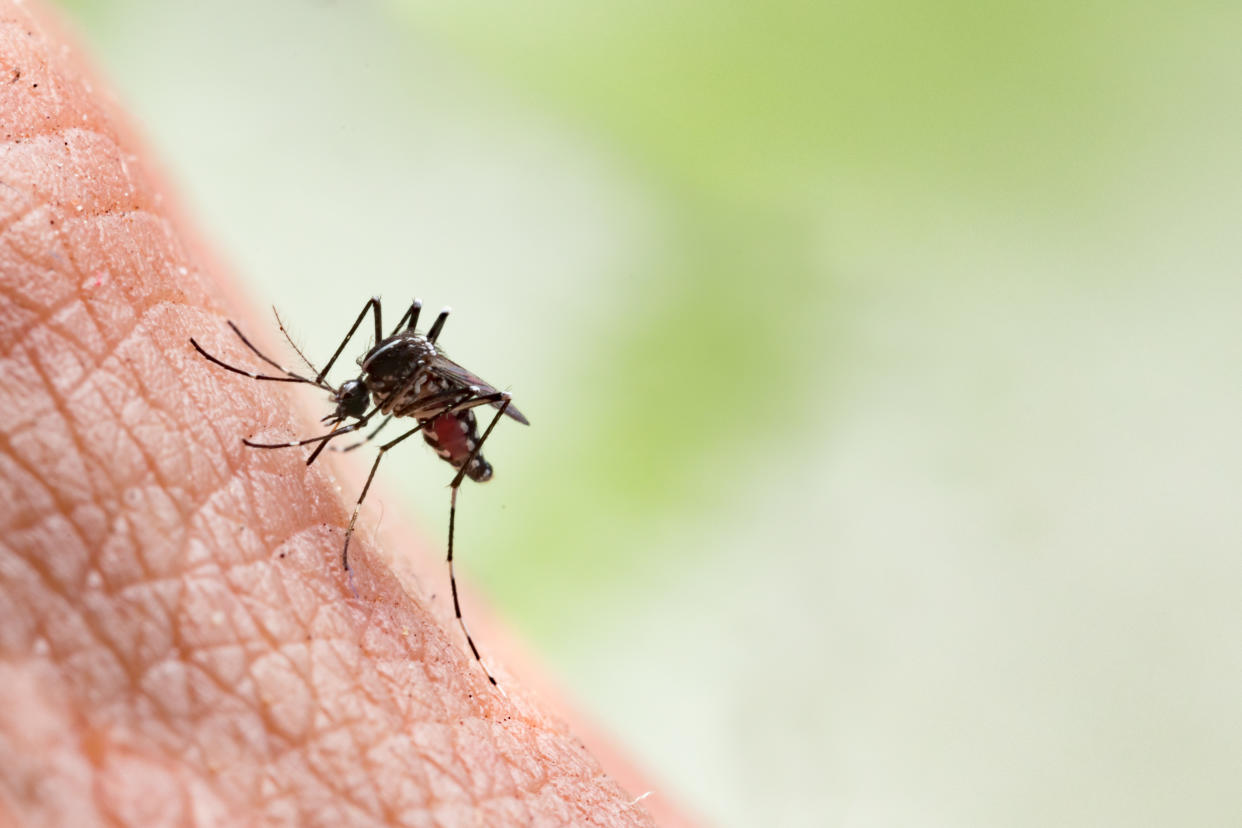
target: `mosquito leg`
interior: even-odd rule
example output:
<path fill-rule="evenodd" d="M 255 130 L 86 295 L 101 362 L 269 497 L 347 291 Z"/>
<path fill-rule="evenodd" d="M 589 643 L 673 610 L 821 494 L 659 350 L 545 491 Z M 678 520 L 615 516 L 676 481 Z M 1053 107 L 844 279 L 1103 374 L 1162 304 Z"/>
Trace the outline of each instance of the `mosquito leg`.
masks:
<path fill-rule="evenodd" d="M 471 463 L 480 454 L 484 444 L 492 432 L 497 423 L 506 412 L 512 400 L 507 392 L 499 392 L 495 394 L 477 398 L 471 401 L 471 407 L 479 403 L 489 403 L 494 401 L 502 402 L 493 418 L 476 444 L 473 450 L 459 469 L 450 486 L 455 489 L 459 486 Z"/>
<path fill-rule="evenodd" d="M 342 554 L 342 561 L 345 571 L 349 571 L 348 550 L 360 508 L 368 492 L 380 463 L 387 451 L 406 439 L 422 430 L 424 424 L 420 424 L 395 439 L 384 444 L 380 447 L 367 479 L 357 501 L 347 528 Z"/>
<path fill-rule="evenodd" d="M 297 441 L 277 443 L 259 443 L 243 438 L 242 442 L 249 447 L 264 449 L 272 449 L 296 447 L 303 446 L 318 442 L 330 440 L 334 438 L 357 430 L 364 425 L 365 421 L 361 421 L 336 429 L 329 433 Z"/>
<path fill-rule="evenodd" d="M 446 306 L 438 315 L 428 332 L 426 337 L 430 342 L 435 343 L 438 338 L 447 319 L 452 309 Z"/>
<path fill-rule="evenodd" d="M 393 330 L 394 335 L 402 330 L 408 321 L 406 330 L 413 331 L 416 327 L 418 321 L 421 308 L 421 301 L 416 298 L 403 316 L 398 322 L 396 326 Z"/>
<path fill-rule="evenodd" d="M 295 373 L 288 370 L 264 354 L 242 333 L 237 325 L 230 320 L 227 323 L 242 343 L 257 356 L 263 361 L 289 377 L 295 377 L 311 384 L 318 384 L 318 380 L 312 381 L 302 377 Z"/>
<path fill-rule="evenodd" d="M 377 295 L 369 300 L 328 362 L 316 377 L 316 382 L 322 382 L 329 371 L 363 321 L 369 311 L 373 311 L 376 337 L 376 344 L 382 339 L 381 300 Z"/>
<path fill-rule="evenodd" d="M 387 397 L 386 401 L 376 405 L 367 412 L 355 423 L 351 427 L 323 436 L 319 445 L 305 461 L 308 466 L 313 464 L 322 451 L 328 446 L 330 440 L 338 434 L 356 430 L 363 427 L 387 404 L 387 400 L 390 400 L 403 389 L 399 388 Z M 388 415 L 387 420 L 374 430 L 378 432 L 394 415 Z M 374 435 L 372 433 L 371 437 L 367 437 L 363 442 L 369 441 Z M 329 421 L 335 417 L 328 417 L 324 421 Z"/>
<path fill-rule="evenodd" d="M 330 450 L 341 452 L 346 452 L 354 450 L 364 445 L 374 439 L 385 426 L 393 419 L 393 415 L 389 415 L 373 430 L 362 439 L 347 446 L 339 448 L 334 446 L 329 446 Z"/>
<path fill-rule="evenodd" d="M 504 393 L 502 404 L 473 450 L 461 467 L 450 485 L 451 491 L 449 528 L 447 551 L 447 560 L 455 615 L 472 653 L 492 685 L 498 686 L 497 681 L 484 664 L 462 615 L 454 567 L 454 550 L 455 518 L 457 494 L 464 475 L 499 420 L 503 415 L 510 402 L 508 395 Z"/>
<path fill-rule="evenodd" d="M 302 383 L 316 385 L 320 385 L 309 379 L 287 372 L 285 376 L 275 376 L 259 374 L 239 368 L 224 362 L 208 352 L 191 336 L 190 342 L 199 354 L 214 364 L 231 372 L 257 380 Z"/>
<path fill-rule="evenodd" d="M 306 461 L 307 466 L 312 465 L 318 457 L 329 444 L 332 439 L 341 434 L 348 433 L 359 429 L 366 425 L 368 420 L 364 418 L 348 426 L 330 433 L 319 438 L 319 444 L 308 457 Z"/>
<path fill-rule="evenodd" d="M 453 410 L 454 406 L 450 404 L 440 411 L 431 419 L 421 422 L 415 427 L 393 440 L 381 445 L 366 481 L 357 501 L 347 529 L 342 555 L 342 562 L 345 570 L 349 572 L 348 557 L 348 548 L 360 508 L 372 482 L 380 462 L 387 451 L 406 439 L 422 430 L 425 423 L 433 422 L 435 418 Z M 363 426 L 379 407 L 370 412 L 361 420 L 347 428 L 353 430 Z M 307 461 L 308 466 L 324 447 L 333 434 L 329 434 L 324 438 L 324 443 L 319 446 Z M 387 423 L 387 419 L 375 430 L 377 431 Z M 344 433 L 346 429 L 341 429 L 340 433 Z"/>

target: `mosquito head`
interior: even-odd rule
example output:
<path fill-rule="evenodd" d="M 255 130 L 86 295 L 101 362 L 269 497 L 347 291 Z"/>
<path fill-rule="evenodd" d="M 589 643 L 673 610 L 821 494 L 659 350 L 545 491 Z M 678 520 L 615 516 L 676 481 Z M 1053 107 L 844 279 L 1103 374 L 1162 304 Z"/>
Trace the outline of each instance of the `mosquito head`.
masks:
<path fill-rule="evenodd" d="M 336 410 L 333 418 L 338 422 L 343 421 L 348 418 L 361 419 L 366 412 L 369 401 L 369 392 L 363 381 L 355 379 L 344 382 L 335 393 L 333 399 L 336 404 Z"/>

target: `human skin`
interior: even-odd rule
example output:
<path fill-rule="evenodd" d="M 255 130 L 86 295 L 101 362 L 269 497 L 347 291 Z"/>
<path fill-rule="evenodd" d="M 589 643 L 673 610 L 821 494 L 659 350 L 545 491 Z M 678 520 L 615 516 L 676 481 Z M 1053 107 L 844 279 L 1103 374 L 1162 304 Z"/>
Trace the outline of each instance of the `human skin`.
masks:
<path fill-rule="evenodd" d="M 0 0 L 0 789 L 0 825 L 184 824 L 651 825 L 641 777 L 627 775 L 628 793 L 605 770 L 615 761 L 602 739 L 592 737 L 605 766 L 573 735 L 564 709 L 553 715 L 520 681 L 537 670 L 520 659 L 492 662 L 504 692 L 492 687 L 447 620 L 445 570 L 426 568 L 429 554 L 397 520 L 378 543 L 365 521 L 351 543 L 352 583 L 340 566 L 339 552 L 360 467 L 339 454 L 307 467 L 304 450 L 256 451 L 241 445 L 240 436 L 304 435 L 311 417 L 294 406 L 310 401 L 274 384 L 249 381 L 210 365 L 188 346 L 189 336 L 228 356 L 246 357 L 223 323 L 236 318 L 251 333 L 263 327 L 181 216 L 144 152 L 56 26 L 21 2 Z M 486 623 L 474 632 L 491 656 L 509 639 Z"/>

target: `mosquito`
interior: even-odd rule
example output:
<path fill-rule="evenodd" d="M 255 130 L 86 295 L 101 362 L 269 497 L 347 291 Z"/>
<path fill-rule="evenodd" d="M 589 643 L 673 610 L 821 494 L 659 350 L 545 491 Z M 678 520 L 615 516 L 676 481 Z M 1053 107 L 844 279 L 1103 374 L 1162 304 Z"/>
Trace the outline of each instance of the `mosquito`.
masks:
<path fill-rule="evenodd" d="M 360 510 L 385 453 L 419 432 L 427 444 L 457 471 L 451 482 L 447 559 L 455 615 L 472 653 L 493 686 L 498 683 L 484 664 L 462 615 L 454 569 L 454 533 L 458 489 L 466 476 L 479 483 L 491 479 L 493 470 L 480 451 L 503 415 L 529 426 L 527 418 L 512 404 L 509 392 L 500 391 L 448 358 L 437 342 L 451 309 L 442 310 L 425 334 L 416 331 L 422 304 L 416 298 L 389 335 L 383 335 L 381 300 L 376 296 L 369 300 L 323 369 L 317 371 L 293 341 L 277 315 L 281 332 L 315 377 L 311 378 L 288 370 L 261 352 L 232 321 L 227 322 L 235 335 L 254 355 L 277 371 L 277 375 L 257 373 L 230 365 L 205 350 L 193 337 L 189 341 L 202 357 L 223 369 L 256 380 L 312 385 L 329 393 L 336 409 L 320 421 L 332 429 L 324 434 L 292 442 L 262 443 L 243 438 L 243 444 L 256 449 L 277 449 L 316 445 L 305 462 L 310 466 L 334 439 L 365 429 L 377 415 L 384 419 L 361 439 L 337 450 L 350 451 L 370 442 L 395 418 L 413 418 L 417 425 L 381 446 L 357 500 L 345 534 L 341 560 L 346 572 L 349 568 L 349 546 Z M 362 373 L 334 387 L 324 379 L 369 314 L 374 318 L 374 344 L 358 361 Z M 474 409 L 487 405 L 497 409 L 480 437 Z"/>

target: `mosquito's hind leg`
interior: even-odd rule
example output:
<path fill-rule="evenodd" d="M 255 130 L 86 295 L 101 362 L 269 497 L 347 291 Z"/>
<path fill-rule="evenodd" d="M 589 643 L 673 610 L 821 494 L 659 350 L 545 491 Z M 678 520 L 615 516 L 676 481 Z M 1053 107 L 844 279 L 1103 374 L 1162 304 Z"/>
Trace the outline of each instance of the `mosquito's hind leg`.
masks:
<path fill-rule="evenodd" d="M 458 491 L 466 471 L 475 458 L 481 451 L 483 445 L 499 420 L 504 414 L 510 403 L 509 395 L 504 392 L 477 399 L 480 403 L 490 402 L 490 396 L 496 396 L 502 403 L 473 450 L 462 465 L 450 484 L 451 492 L 449 529 L 447 555 L 452 597 L 455 615 L 472 653 L 492 685 L 499 686 L 495 678 L 483 662 L 479 651 L 469 631 L 462 615 L 454 567 L 454 552 L 455 516 Z"/>
<path fill-rule="evenodd" d="M 392 335 L 396 334 L 404 329 L 413 332 L 417 325 L 421 309 L 421 301 L 416 298 L 399 321 L 393 330 Z"/>
<path fill-rule="evenodd" d="M 448 317 L 451 312 L 451 308 L 445 307 L 438 315 L 425 337 L 431 342 L 435 343 L 439 336 Z"/>

